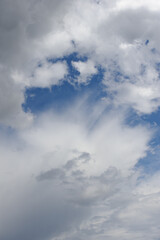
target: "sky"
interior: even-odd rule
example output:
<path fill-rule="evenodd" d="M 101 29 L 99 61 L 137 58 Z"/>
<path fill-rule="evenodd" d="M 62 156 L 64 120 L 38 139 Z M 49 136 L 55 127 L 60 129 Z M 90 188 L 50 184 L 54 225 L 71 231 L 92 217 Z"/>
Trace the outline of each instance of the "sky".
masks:
<path fill-rule="evenodd" d="M 160 34 L 159 30 L 160 14 L 160 3 L 155 0 L 21 0 L 0 0 L 0 239 L 7 240 L 127 240 L 160 240 L 160 89 Z"/>

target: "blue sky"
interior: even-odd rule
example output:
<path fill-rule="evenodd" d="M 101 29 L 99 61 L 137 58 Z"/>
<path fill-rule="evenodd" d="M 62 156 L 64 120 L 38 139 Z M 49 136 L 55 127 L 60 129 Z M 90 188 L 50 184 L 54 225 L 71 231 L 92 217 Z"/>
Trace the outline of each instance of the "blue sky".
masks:
<path fill-rule="evenodd" d="M 84 0 L 55 0 L 51 1 L 23 0 L 7 1 L 1 0 L 0 5 L 0 154 L 1 171 L 0 186 L 0 239 L 9 240 L 128 240 L 138 239 L 145 240 L 159 240 L 160 232 L 159 224 L 160 200 L 160 94 L 160 50 L 159 46 L 160 36 L 158 30 L 160 18 L 160 4 L 155 0 L 150 1 L 126 0 Z"/>
<path fill-rule="evenodd" d="M 23 104 L 24 111 L 31 111 L 34 115 L 40 114 L 44 111 L 52 110 L 58 112 L 62 112 L 69 108 L 72 102 L 76 102 L 80 98 L 84 98 L 87 96 L 85 103 L 87 105 L 87 109 L 92 109 L 97 102 L 100 102 L 103 98 L 107 98 L 112 97 L 107 95 L 107 91 L 104 91 L 103 79 L 105 71 L 101 66 L 97 66 L 98 70 L 96 74 L 90 76 L 88 84 L 80 84 L 76 82 L 77 78 L 80 76 L 80 72 L 72 66 L 71 62 L 74 61 L 79 62 L 77 61 L 87 62 L 88 59 L 87 56 L 78 56 L 78 53 L 74 53 L 68 56 L 64 56 L 63 58 L 51 59 L 46 59 L 53 64 L 60 61 L 66 61 L 68 68 L 68 74 L 62 79 L 60 85 L 52 85 L 51 88 L 37 88 L 39 87 L 26 88 L 25 93 L 25 101 Z M 150 143 L 151 149 L 147 152 L 147 156 L 139 160 L 135 167 L 143 168 L 143 171 L 149 174 L 152 174 L 160 169 L 159 160 L 159 151 L 158 151 L 160 139 L 159 121 L 160 113 L 159 109 L 151 114 L 147 114 L 139 115 L 135 110 L 134 112 L 130 107 L 127 111 L 126 122 L 125 120 L 126 125 L 133 126 L 139 125 L 139 124 L 147 126 L 154 129 L 155 133 L 153 138 Z M 115 81 L 119 81 L 119 76 L 122 76 L 121 71 L 120 73 L 118 68 L 114 73 L 115 77 Z M 112 107 L 106 107 L 105 111 L 109 111 Z M 149 40 L 146 40 L 145 45 L 149 45 Z"/>
<path fill-rule="evenodd" d="M 62 79 L 60 85 L 52 85 L 51 88 L 40 88 L 36 87 L 30 88 L 26 88 L 25 95 L 25 101 L 23 105 L 25 111 L 30 111 L 35 113 L 47 110 L 51 108 L 57 111 L 63 110 L 73 102 L 77 99 L 86 95 L 88 95 L 88 104 L 93 104 L 97 101 L 99 101 L 102 97 L 106 96 L 106 92 L 103 89 L 103 79 L 104 71 L 100 66 L 96 66 L 97 70 L 97 73 L 89 76 L 89 82 L 86 84 L 77 83 L 76 80 L 80 74 L 71 64 L 72 61 L 77 61 L 75 62 L 81 61 L 85 63 L 87 61 L 87 57 L 85 56 L 82 57 L 78 56 L 78 53 L 71 54 L 71 55 L 56 59 L 48 59 L 49 62 L 54 63 L 61 61 L 66 61 L 68 68 L 68 74 Z"/>

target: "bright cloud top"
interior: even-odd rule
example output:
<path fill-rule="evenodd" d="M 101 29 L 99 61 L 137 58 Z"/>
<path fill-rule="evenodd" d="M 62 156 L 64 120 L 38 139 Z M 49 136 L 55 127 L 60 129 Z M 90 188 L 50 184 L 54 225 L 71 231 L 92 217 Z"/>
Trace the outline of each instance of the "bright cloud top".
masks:
<path fill-rule="evenodd" d="M 97 69 L 95 68 L 94 63 L 90 60 L 86 61 L 88 62 L 82 62 L 80 61 L 76 62 L 72 61 L 72 64 L 77 70 L 80 74 L 80 77 L 78 78 L 78 82 L 83 83 L 87 83 L 89 81 L 89 77 L 92 75 L 97 73 Z"/>

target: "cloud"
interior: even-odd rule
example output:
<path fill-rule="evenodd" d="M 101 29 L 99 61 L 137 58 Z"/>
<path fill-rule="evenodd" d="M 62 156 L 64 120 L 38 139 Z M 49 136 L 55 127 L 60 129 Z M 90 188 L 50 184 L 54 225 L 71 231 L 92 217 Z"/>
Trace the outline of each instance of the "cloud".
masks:
<path fill-rule="evenodd" d="M 83 239 L 85 238 L 92 239 L 96 238 L 105 239 L 107 235 L 109 239 L 117 238 L 116 231 L 122 239 L 127 236 L 146 236 L 145 232 L 141 228 L 137 234 L 134 234 L 135 227 L 132 228 L 132 217 L 130 209 L 136 209 L 140 206 L 145 215 L 154 217 L 152 210 L 148 213 L 142 204 L 137 206 L 137 201 L 143 197 L 143 193 L 139 194 L 136 189 L 138 181 L 139 173 L 133 170 L 134 166 L 141 157 L 145 156 L 151 136 L 150 130 L 143 126 L 127 127 L 123 121 L 124 116 L 114 117 L 119 115 L 113 111 L 109 112 L 97 122 L 100 112 L 94 113 L 94 120 L 96 123 L 91 132 L 88 126 L 89 118 L 93 119 L 93 115 L 87 113 L 85 109 L 86 103 L 81 105 L 72 106 L 72 112 L 69 107 L 66 113 L 59 113 L 49 112 L 44 113 L 35 120 L 34 125 L 8 136 L 4 133 L 5 138 L 1 138 L 1 185 L 6 187 L 0 189 L 1 196 L 0 207 L 2 223 L 0 227 L 0 237 L 6 240 L 11 238 L 15 239 L 24 237 L 25 240 L 40 239 Z M 139 225 L 143 226 L 146 220 L 141 218 L 143 220 Z M 142 181 L 139 190 L 146 183 Z M 149 231 L 147 236 L 152 236 Z M 156 223 L 155 229 L 159 229 Z M 77 117 L 79 113 L 81 118 Z M 139 214 L 136 210 L 135 214 Z M 147 222 L 147 226 L 151 223 Z M 125 234 L 129 231 L 129 235 Z"/>
<path fill-rule="evenodd" d="M 157 30 L 159 26 L 159 3 L 147 1 L 104 0 L 100 1 L 90 0 L 83 1 L 63 0 L 22 1 L 1 0 L 0 5 L 0 149 L 1 156 L 0 203 L 0 239 L 7 240 L 13 239 L 34 240 L 82 240 L 86 239 L 99 240 L 135 239 L 158 240 L 160 235 L 159 226 L 159 171 L 153 171 L 149 174 L 145 173 L 145 168 L 136 167 L 152 148 L 151 143 L 155 131 L 149 125 L 137 123 L 132 127 L 127 122 L 128 112 L 132 109 L 135 115 L 140 117 L 158 111 L 160 104 L 159 93 L 160 89 L 159 78 L 159 44 L 160 36 Z M 54 85 L 63 84 L 63 78 L 75 87 L 74 80 L 88 89 L 85 95 L 79 97 L 76 103 L 72 102 L 63 111 L 55 112 L 51 109 L 37 114 L 24 111 L 22 106 L 25 102 L 25 94 L 26 88 L 50 88 Z M 97 67 L 103 68 L 104 77 L 100 80 L 105 97 L 99 89 L 95 87 L 100 96 L 100 100 L 91 104 L 88 99 L 90 89 L 89 88 L 93 75 L 98 74 Z M 79 73 L 78 78 L 72 77 L 74 67 Z M 77 59 L 72 58 L 72 53 L 76 53 Z M 82 61 L 85 56 L 88 61 Z"/>
<path fill-rule="evenodd" d="M 11 126 L 15 128 L 21 128 L 26 127 L 32 122 L 33 116 L 29 113 L 24 113 L 21 106 L 24 101 L 25 102 L 23 89 L 19 85 L 14 83 L 13 80 L 9 75 L 6 68 L 2 66 L 0 66 L 0 82 L 1 86 L 0 91 L 0 123 L 5 125 L 7 126 Z"/>
<path fill-rule="evenodd" d="M 90 60 L 86 61 L 88 62 L 84 62 L 80 61 L 76 62 L 72 61 L 72 64 L 80 74 L 80 75 L 77 80 L 80 83 L 86 83 L 90 80 L 91 76 L 97 73 L 97 69 L 95 68 L 94 63 Z"/>
<path fill-rule="evenodd" d="M 152 9 L 149 1 L 138 1 L 126 3 L 124 0 L 118 1 L 94 1 L 90 0 L 86 1 L 77 1 L 65 0 L 60 2 L 47 0 L 39 3 L 35 0 L 31 0 L 27 2 L 16 0 L 14 3 L 9 0 L 7 1 L 1 1 L 1 21 L 0 29 L 1 33 L 0 46 L 0 63 L 5 70 L 5 75 L 1 79 L 5 77 L 5 82 L 11 81 L 15 88 L 19 90 L 18 96 L 22 95 L 27 85 L 38 87 L 49 87 L 53 84 L 58 84 L 66 72 L 65 66 L 59 63 L 59 65 L 51 65 L 45 61 L 48 59 L 62 58 L 67 55 L 77 51 L 79 55 L 84 55 L 88 57 L 88 61 L 85 63 L 78 61 L 72 64 L 81 72 L 77 82 L 85 84 L 89 82 L 89 76 L 96 73 L 96 66 L 102 66 L 106 72 L 105 79 L 106 91 L 117 92 L 113 103 L 128 106 L 140 113 L 150 113 L 156 111 L 159 106 L 159 98 L 158 94 L 159 84 L 158 78 L 159 72 L 156 67 L 159 56 L 159 34 L 157 31 L 159 20 L 158 6 L 155 1 Z M 114 74 L 118 68 L 123 77 L 123 84 L 119 84 L 119 90 L 116 85 L 111 86 L 107 83 L 116 81 Z M 27 123 L 28 115 L 23 113 L 21 106 L 24 101 L 24 96 L 17 98 L 18 112 L 25 117 Z M 125 94 L 132 89 L 132 85 L 134 90 L 129 95 L 124 97 L 122 92 Z M 40 61 L 44 63 L 42 68 L 36 68 Z M 5 88 L 3 92 L 9 95 L 10 89 Z M 150 96 L 141 93 L 146 91 L 151 92 Z M 142 65 L 146 70 L 142 77 Z M 145 45 L 146 40 L 149 40 L 149 45 Z M 7 107 L 5 111 L 11 111 Z M 12 121 L 8 120 L 12 127 Z M 57 70 L 52 67 L 57 66 Z M 18 116 L 16 111 L 13 113 Z M 154 54 L 153 49 L 156 49 Z M 29 78 L 34 74 L 34 77 Z M 54 77 L 51 76 L 53 72 Z"/>
<path fill-rule="evenodd" d="M 54 64 L 45 62 L 46 63 L 42 63 L 41 66 L 36 69 L 34 74 L 32 75 L 34 76 L 29 79 L 30 84 L 29 85 L 29 86 L 40 87 L 44 88 L 45 87 L 50 87 L 53 85 L 59 84 L 58 83 L 58 81 L 62 80 L 67 72 L 67 68 L 65 63 L 61 63 L 59 62 Z"/>
<path fill-rule="evenodd" d="M 106 71 L 104 84 L 107 86 L 106 91 L 112 92 L 118 92 L 118 97 L 113 95 L 115 98 L 113 102 L 119 104 L 133 108 L 139 113 L 148 114 L 157 110 L 159 105 L 159 97 L 157 93 L 159 88 L 159 71 L 156 66 L 159 56 L 159 48 L 158 44 L 159 40 L 159 36 L 156 30 L 158 26 L 159 19 L 158 8 L 156 12 L 149 8 L 149 3 L 142 1 L 131 3 L 128 6 L 125 1 L 113 1 L 112 5 L 109 1 L 102 1 L 98 4 L 94 1 L 89 1 L 83 2 L 78 1 L 73 7 L 74 11 L 71 13 L 65 16 L 65 26 L 71 37 L 74 41 L 76 48 L 79 53 L 87 55 L 94 65 L 101 65 Z M 122 92 L 124 89 L 125 100 L 123 100 Z M 151 93 L 150 95 L 142 94 L 147 91 Z M 84 82 L 85 82 L 86 76 L 81 75 Z M 127 95 L 128 90 L 133 89 L 133 91 Z M 115 76 L 118 71 L 121 77 Z M 148 45 L 144 44 L 148 39 Z M 113 84 L 118 80 L 118 84 Z M 152 51 L 156 48 L 156 52 Z"/>
<path fill-rule="evenodd" d="M 66 68 L 61 64 L 53 65 L 58 68 L 51 68 L 46 63 L 43 71 L 39 71 L 36 69 L 38 61 L 45 61 L 48 56 L 48 51 L 52 51 L 61 49 L 61 45 L 59 45 L 59 40 L 64 43 L 65 35 L 58 31 L 59 27 L 63 25 L 63 19 L 61 22 L 62 17 L 69 6 L 71 1 L 65 0 L 62 2 L 56 1 L 42 1 L 37 4 L 37 1 L 31 0 L 27 2 L 17 0 L 13 2 L 9 0 L 5 1 L 2 0 L 0 4 L 0 23 L 0 30 L 1 34 L 0 41 L 0 55 L 1 75 L 0 79 L 1 87 L 4 96 L 1 102 L 1 108 L 0 112 L 1 118 L 6 121 L 0 120 L 1 123 L 15 127 L 22 125 L 21 122 L 26 122 L 26 126 L 30 121 L 30 117 L 24 113 L 21 106 L 24 102 L 24 94 L 25 88 L 28 84 L 27 80 L 35 71 L 39 79 L 34 79 L 32 84 L 36 86 L 47 86 L 58 82 L 58 78 L 62 78 Z M 52 40 L 50 46 L 48 41 L 50 32 L 55 35 L 56 41 L 54 45 Z M 67 44 L 64 51 L 69 49 L 69 43 L 72 49 L 72 44 L 70 43 L 70 39 L 66 39 Z M 46 83 L 40 79 L 40 75 L 46 75 Z M 51 79 L 49 75 L 53 70 L 55 77 Z M 45 74 L 46 67 L 48 71 L 48 73 Z M 13 107 L 11 106 L 15 103 Z M 7 118 L 6 111 L 8 115 Z"/>
<path fill-rule="evenodd" d="M 49 171 L 44 172 L 37 176 L 37 179 L 38 181 L 47 180 L 59 178 L 62 178 L 64 174 L 62 170 L 58 169 L 50 169 L 52 170 L 47 170 Z"/>
<path fill-rule="evenodd" d="M 28 2 L 16 0 L 14 3 L 9 0 L 6 1 L 2 0 L 1 3 L 1 31 L 4 35 L 1 35 L 1 61 L 10 67 L 18 68 L 18 69 L 23 67 L 23 71 L 27 63 L 41 55 L 42 51 L 39 45 L 42 41 L 51 31 L 56 33 L 63 22 L 62 18 L 66 10 L 69 6 L 71 1 L 65 0 L 61 2 L 57 1 L 58 0 L 50 1 L 50 0 L 38 2 L 33 0 L 29 0 Z"/>

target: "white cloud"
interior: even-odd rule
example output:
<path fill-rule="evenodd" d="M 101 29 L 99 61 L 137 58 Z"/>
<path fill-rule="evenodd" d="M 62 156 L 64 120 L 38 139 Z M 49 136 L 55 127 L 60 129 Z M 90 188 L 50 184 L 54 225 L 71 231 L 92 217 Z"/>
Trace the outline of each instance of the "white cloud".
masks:
<path fill-rule="evenodd" d="M 85 101 L 83 107 L 80 105 L 72 106 L 72 112 L 69 107 L 67 112 L 62 114 L 46 113 L 39 117 L 30 128 L 18 132 L 18 136 L 14 135 L 1 137 L 1 178 L 0 183 L 2 187 L 0 191 L 1 195 L 0 207 L 1 215 L 3 222 L 0 227 L 0 236 L 7 240 L 11 238 L 16 239 L 24 236 L 25 240 L 38 238 L 41 239 L 67 239 L 69 233 L 71 239 L 80 238 L 97 239 L 105 239 L 107 235 L 109 239 L 117 239 L 118 235 L 123 239 L 127 236 L 141 236 L 142 238 L 147 235 L 146 230 L 142 230 L 146 220 L 141 218 L 142 222 L 138 222 L 142 229 L 136 234 L 134 233 L 135 227 L 132 228 L 132 213 L 129 209 L 140 208 L 145 215 L 150 216 L 154 219 L 154 205 L 150 212 L 142 205 L 136 204 L 139 199 L 139 190 L 136 190 L 137 181 L 139 174 L 132 169 L 139 159 L 145 155 L 148 148 L 148 143 L 151 137 L 151 132 L 146 128 L 141 126 L 133 127 L 127 127 L 123 121 L 123 116 L 118 115 L 114 111 L 105 115 L 94 127 L 91 132 L 88 126 L 89 122 L 93 121 L 93 115 L 85 111 Z M 100 112 L 94 113 L 94 121 L 97 122 Z M 139 218 L 139 211 L 136 211 L 134 216 Z M 158 224 L 154 225 L 156 230 L 154 234 L 157 234 Z M 140 188 L 143 188 L 143 180 Z M 147 226 L 151 223 L 147 220 Z M 8 225 L 12 226 L 8 231 Z M 152 236 L 149 231 L 148 236 Z"/>
<path fill-rule="evenodd" d="M 70 34 L 75 41 L 77 48 L 82 54 L 87 53 L 93 61 L 101 65 L 112 74 L 106 75 L 106 84 L 108 88 L 108 81 L 112 82 L 114 81 L 113 74 L 118 71 L 124 76 L 128 76 L 130 80 L 126 80 L 123 77 L 124 85 L 129 83 L 129 81 L 137 87 L 134 88 L 139 88 L 150 89 L 152 96 L 147 98 L 140 94 L 135 96 L 136 100 L 136 104 L 133 104 L 131 100 L 132 96 L 127 95 L 124 104 L 128 104 L 129 107 L 134 107 L 138 112 L 145 113 L 150 113 L 157 110 L 159 103 L 156 89 L 159 88 L 158 74 L 156 67 L 156 62 L 158 62 L 159 54 L 155 54 L 150 50 L 153 48 L 159 49 L 158 45 L 159 35 L 156 30 L 158 28 L 159 16 L 157 12 L 150 11 L 145 2 L 141 0 L 141 6 L 135 8 L 131 3 L 129 8 L 119 8 L 117 4 L 124 3 L 123 1 L 114 2 L 110 6 L 109 1 L 103 1 L 99 4 L 94 4 L 91 0 L 85 3 L 79 2 L 74 7 L 74 13 L 71 18 L 67 14 L 66 21 L 66 28 L 70 30 Z M 140 75 L 142 70 L 142 66 L 146 67 L 146 72 L 143 77 Z M 145 43 L 148 38 L 150 43 L 146 46 Z M 138 82 L 141 81 L 141 86 L 137 86 Z M 116 87 L 113 91 L 117 91 Z M 115 86 L 111 83 L 113 88 Z M 122 105 L 124 102 L 120 101 Z M 139 79 L 143 78 L 143 81 Z M 117 101 L 118 104 L 119 99 Z"/>
<path fill-rule="evenodd" d="M 86 61 L 88 62 L 84 62 L 80 61 L 76 62 L 72 61 L 72 64 L 80 74 L 80 75 L 77 80 L 80 83 L 86 83 L 90 80 L 91 76 L 97 73 L 97 70 L 94 63 L 90 60 Z"/>
<path fill-rule="evenodd" d="M 126 103 L 130 106 L 143 113 L 150 113 L 157 110 L 159 102 L 155 88 L 159 87 L 159 82 L 155 83 L 155 75 L 158 74 L 155 65 L 159 57 L 158 53 L 155 54 L 150 50 L 154 48 L 159 52 L 159 42 L 160 36 L 157 30 L 159 25 L 159 6 L 156 0 L 151 5 L 150 1 L 127 1 L 122 0 L 118 1 L 77 1 L 65 0 L 60 2 L 56 0 L 52 1 L 48 0 L 39 2 L 32 0 L 27 2 L 16 0 L 14 3 L 9 0 L 7 1 L 1 1 L 1 22 L 0 29 L 1 33 L 0 46 L 0 62 L 5 68 L 8 76 L 5 81 L 9 78 L 13 78 L 13 73 L 18 73 L 18 77 L 23 76 L 19 82 L 22 92 L 28 83 L 27 78 L 34 72 L 38 74 L 36 67 L 39 61 L 45 62 L 47 58 L 58 58 L 76 51 L 80 54 L 88 56 L 90 60 L 86 66 L 88 70 L 91 74 L 95 74 L 96 70 L 94 66 L 102 65 L 108 71 L 108 67 L 112 73 L 119 69 L 123 75 L 126 75 L 133 79 L 134 76 L 136 88 L 140 88 L 137 85 L 141 66 L 145 64 L 147 73 L 144 78 L 141 88 L 148 89 L 152 92 L 152 97 L 148 98 L 136 94 L 137 99 L 135 104 L 130 97 L 124 101 L 120 100 L 121 104 Z M 53 83 L 57 84 L 58 80 L 50 81 L 47 76 L 46 81 L 34 80 L 36 86 L 47 86 Z M 81 75 L 78 81 L 86 83 L 88 76 L 85 69 L 81 67 Z M 144 43 L 149 38 L 149 43 L 146 47 Z M 19 107 L 23 102 L 19 98 Z M 148 74 L 148 69 L 154 74 Z M 108 77 L 114 77 L 110 73 Z M 117 64 L 113 67 L 113 62 Z M 150 82 L 149 87 L 147 77 Z M 106 81 L 115 79 L 106 79 Z M 85 64 L 81 63 L 82 67 Z M 51 72 L 49 67 L 48 71 Z M 14 85 L 14 79 L 12 81 Z"/>
<path fill-rule="evenodd" d="M 41 66 L 36 69 L 33 75 L 34 76 L 29 79 L 29 86 L 40 87 L 50 87 L 53 85 L 59 84 L 57 83 L 61 80 L 62 80 L 67 73 L 67 67 L 65 63 L 58 62 L 56 63 L 45 62 L 41 64 Z"/>
<path fill-rule="evenodd" d="M 133 9 L 142 8 L 140 7 L 144 8 L 144 7 L 150 10 L 155 11 L 159 11 L 160 9 L 160 3 L 158 1 L 154 0 L 152 2 L 149 0 L 143 1 L 145 0 L 137 0 L 133 1 L 129 0 L 130 1 L 124 0 L 120 0 L 122 1 L 117 1 L 116 8 L 120 9 L 118 10 L 127 9 L 131 9 L 129 8 Z"/>

